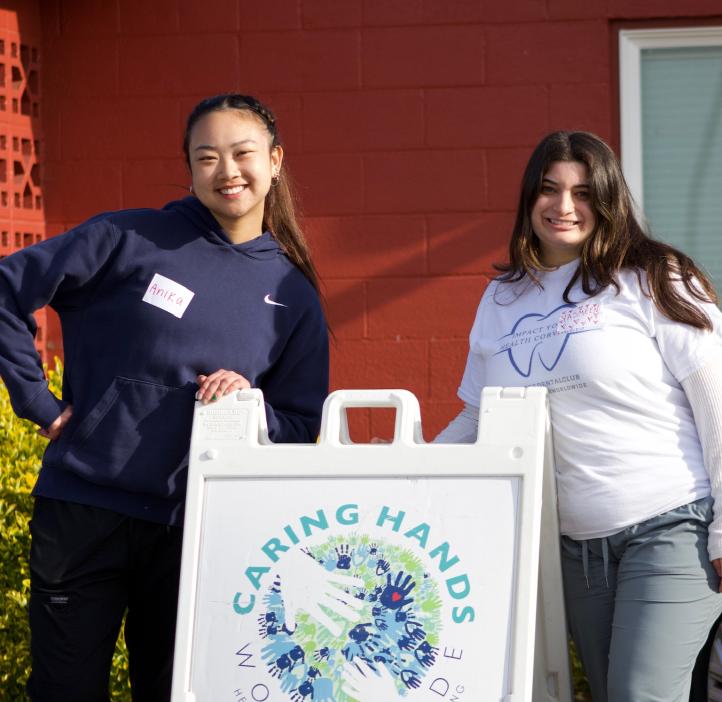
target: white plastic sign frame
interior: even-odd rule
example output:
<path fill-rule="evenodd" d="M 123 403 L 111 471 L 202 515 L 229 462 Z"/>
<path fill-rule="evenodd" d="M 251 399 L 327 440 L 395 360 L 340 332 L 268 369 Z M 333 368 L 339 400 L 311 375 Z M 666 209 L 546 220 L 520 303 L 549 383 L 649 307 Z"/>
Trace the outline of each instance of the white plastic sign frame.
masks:
<path fill-rule="evenodd" d="M 533 675 L 547 393 L 543 388 L 487 388 L 483 391 L 478 440 L 473 444 L 425 444 L 422 439 L 419 406 L 415 396 L 404 390 L 337 391 L 326 400 L 318 445 L 269 444 L 262 395 L 258 390 L 240 391 L 206 407 L 197 404 L 191 444 L 172 702 L 232 701 L 390 702 L 394 699 L 528 702 L 536 685 L 535 699 L 564 701 L 565 652 L 557 672 Z M 352 407 L 395 407 L 395 434 L 391 444 L 350 444 L 345 410 Z M 546 655 L 560 640 L 553 622 L 541 636 Z M 560 589 L 545 594 L 558 615 Z M 547 531 L 556 527 L 555 518 L 545 520 Z"/>

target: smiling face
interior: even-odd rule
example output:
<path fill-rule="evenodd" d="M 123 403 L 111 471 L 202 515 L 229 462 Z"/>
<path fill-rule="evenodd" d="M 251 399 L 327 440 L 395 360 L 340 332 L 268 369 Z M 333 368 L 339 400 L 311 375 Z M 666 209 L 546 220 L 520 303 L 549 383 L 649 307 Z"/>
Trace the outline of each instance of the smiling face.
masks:
<path fill-rule="evenodd" d="M 265 198 L 271 186 L 273 176 L 280 171 L 283 155 L 281 146 L 271 147 L 272 137 L 262 120 L 251 112 L 227 109 L 210 112 L 198 120 L 190 134 L 188 153 L 194 194 L 206 206 L 226 232 L 233 243 L 242 243 L 262 234 Z"/>
<path fill-rule="evenodd" d="M 591 202 L 588 174 L 588 170 L 585 164 L 575 161 L 554 161 L 544 176 L 540 192 L 531 210 L 531 221 L 533 230 L 539 241 L 542 261 L 546 266 L 560 266 L 573 260 L 580 255 L 583 244 L 593 233 L 596 222 L 596 215 Z"/>

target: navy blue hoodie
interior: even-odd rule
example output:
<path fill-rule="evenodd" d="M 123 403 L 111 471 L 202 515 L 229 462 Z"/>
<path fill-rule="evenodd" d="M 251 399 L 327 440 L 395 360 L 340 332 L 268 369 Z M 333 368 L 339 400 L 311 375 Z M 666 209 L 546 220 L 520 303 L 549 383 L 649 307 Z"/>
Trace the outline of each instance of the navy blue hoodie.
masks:
<path fill-rule="evenodd" d="M 268 232 L 246 243 L 233 245 L 210 213 L 196 198 L 190 197 L 159 210 L 130 210 L 100 215 L 70 231 L 0 260 L 0 371 L 17 414 L 47 428 L 69 402 L 74 412 L 59 439 L 48 445 L 34 494 L 97 506 L 159 523 L 182 524 L 189 441 L 197 376 L 223 368 L 238 372 L 264 391 L 270 438 L 276 442 L 314 442 L 328 383 L 328 346 L 326 325 L 316 291 Z M 35 324 L 31 313 L 49 303 L 61 319 L 65 356 L 62 400 L 49 391 L 33 341 Z"/>

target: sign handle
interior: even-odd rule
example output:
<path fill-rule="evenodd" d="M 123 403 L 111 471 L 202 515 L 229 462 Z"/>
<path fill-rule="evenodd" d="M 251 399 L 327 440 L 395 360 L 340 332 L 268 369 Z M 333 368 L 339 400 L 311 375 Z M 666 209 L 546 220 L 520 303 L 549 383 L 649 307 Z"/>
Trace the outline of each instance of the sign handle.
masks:
<path fill-rule="evenodd" d="M 331 393 L 324 402 L 319 443 L 334 446 L 348 445 L 353 443 L 350 438 L 346 410 L 350 408 L 391 408 L 396 410 L 393 444 L 423 444 L 419 403 L 413 393 L 402 389 L 383 389 L 377 390 L 366 389 L 362 390 L 341 390 Z"/>

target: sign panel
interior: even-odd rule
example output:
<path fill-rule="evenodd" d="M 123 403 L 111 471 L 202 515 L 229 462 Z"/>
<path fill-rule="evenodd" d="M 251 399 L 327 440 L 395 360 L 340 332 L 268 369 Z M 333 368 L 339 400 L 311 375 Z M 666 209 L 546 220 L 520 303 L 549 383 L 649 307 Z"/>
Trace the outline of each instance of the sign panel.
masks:
<path fill-rule="evenodd" d="M 343 391 L 328 398 L 319 445 L 264 445 L 263 403 L 259 391 L 244 391 L 207 407 L 197 406 L 192 445 L 173 693 L 173 700 L 380 702 L 396 700 L 531 700 L 545 411 L 545 391 L 535 388 L 510 392 L 486 390 L 478 442 L 471 445 L 429 445 L 421 443 L 418 404 L 406 391 Z M 348 406 L 396 406 L 396 437 L 390 445 L 349 445 L 343 420 Z"/>

